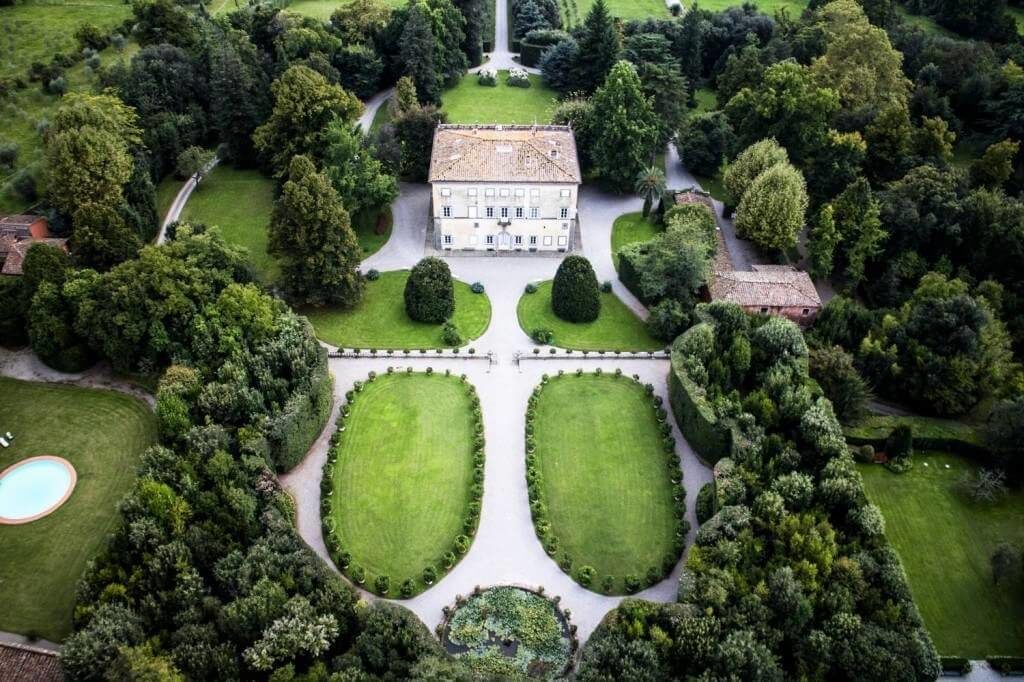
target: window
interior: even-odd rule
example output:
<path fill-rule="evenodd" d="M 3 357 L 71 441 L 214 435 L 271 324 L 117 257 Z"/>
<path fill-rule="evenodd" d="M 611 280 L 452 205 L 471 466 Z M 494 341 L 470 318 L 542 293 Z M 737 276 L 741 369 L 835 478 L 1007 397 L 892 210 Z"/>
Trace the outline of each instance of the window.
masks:
<path fill-rule="evenodd" d="M 440 192 L 441 196 L 451 196 L 451 189 L 446 187 L 445 188 L 441 188 Z"/>
<path fill-rule="evenodd" d="M 536 245 L 537 243 L 537 238 L 534 234 L 529 237 L 529 244 L 532 245 Z"/>
<path fill-rule="evenodd" d="M 568 189 L 564 189 L 560 190 L 560 196 L 563 197 L 569 197 L 570 195 L 570 190 Z"/>
<path fill-rule="evenodd" d="M 531 188 L 530 191 L 530 196 L 533 197 L 538 197 L 540 196 L 540 192 L 539 188 Z"/>
<path fill-rule="evenodd" d="M 473 197 L 477 196 L 477 188 L 469 188 L 467 191 L 467 195 Z"/>
<path fill-rule="evenodd" d="M 767 314 L 768 312 L 768 308 L 766 307 L 762 307 L 759 311 L 763 314 Z"/>
<path fill-rule="evenodd" d="M 530 212 L 530 218 L 534 219 L 538 219 L 539 217 L 539 208 L 537 207 L 531 207 Z"/>
<path fill-rule="evenodd" d="M 802 311 L 802 315 L 806 316 L 809 315 L 810 311 L 808 308 L 804 308 Z"/>
<path fill-rule="evenodd" d="M 543 241 L 543 245 L 548 246 L 552 245 L 552 237 L 550 236 L 544 236 Z"/>
<path fill-rule="evenodd" d="M 524 216 L 524 208 L 522 207 L 516 207 L 515 212 L 515 217 L 518 218 L 523 218 Z"/>
<path fill-rule="evenodd" d="M 494 207 L 490 206 L 488 206 L 485 210 L 485 214 L 487 218 L 493 218 L 494 216 Z"/>
<path fill-rule="evenodd" d="M 569 213 L 569 209 L 566 207 L 562 207 L 560 210 L 560 218 L 564 219 L 568 218 Z"/>
<path fill-rule="evenodd" d="M 501 207 L 500 212 L 500 217 L 503 218 L 508 218 L 509 214 L 509 208 L 507 207 Z"/>
<path fill-rule="evenodd" d="M 449 234 L 445 234 L 444 237 L 444 244 L 449 245 L 453 243 L 453 236 Z"/>
<path fill-rule="evenodd" d="M 517 197 L 521 197 L 525 196 L 525 189 L 521 188 L 517 188 L 516 190 L 515 188 L 515 196 Z"/>
<path fill-rule="evenodd" d="M 499 195 L 503 197 L 507 197 L 511 194 L 508 188 L 501 188 L 499 192 Z"/>
<path fill-rule="evenodd" d="M 567 245 L 567 237 L 565 236 L 559 236 L 558 239 L 558 244 L 559 246 L 563 246 Z"/>
<path fill-rule="evenodd" d="M 487 235 L 485 240 L 487 245 L 493 245 L 494 241 L 494 235 Z"/>
<path fill-rule="evenodd" d="M 448 205 L 442 207 L 442 213 L 443 217 L 448 218 L 452 217 L 452 207 Z"/>
<path fill-rule="evenodd" d="M 514 237 L 514 241 L 516 245 L 521 245 L 523 242 L 523 238 L 521 235 L 517 235 Z"/>
<path fill-rule="evenodd" d="M 486 188 L 485 191 L 485 196 L 488 197 L 492 197 L 496 194 L 494 188 Z"/>

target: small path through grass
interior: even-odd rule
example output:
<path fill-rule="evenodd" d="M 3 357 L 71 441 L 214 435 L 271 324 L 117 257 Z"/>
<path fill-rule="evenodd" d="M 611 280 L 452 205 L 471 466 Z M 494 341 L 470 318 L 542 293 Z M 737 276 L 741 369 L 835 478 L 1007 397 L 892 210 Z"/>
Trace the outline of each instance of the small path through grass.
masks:
<path fill-rule="evenodd" d="M 588 375 L 555 377 L 541 387 L 534 421 L 537 467 L 542 477 L 541 496 L 548 510 L 552 534 L 558 539 L 557 557 L 571 556 L 574 574 L 585 564 L 597 570 L 591 589 L 601 590 L 606 576 L 613 576 L 611 592 L 625 594 L 623 578 L 630 573 L 642 580 L 651 566 L 659 572 L 666 557 L 678 558 L 673 548 L 676 523 L 673 506 L 673 489 L 654 408 L 640 383 L 626 377 Z"/>
<path fill-rule="evenodd" d="M 548 329 L 554 333 L 553 345 L 574 350 L 645 351 L 662 349 L 666 344 L 650 336 L 643 321 L 612 293 L 601 293 L 601 311 L 597 321 L 586 323 L 575 323 L 564 321 L 556 316 L 551 307 L 551 297 L 552 281 L 539 283 L 536 293 L 530 294 L 524 293 L 518 304 L 517 313 L 521 328 L 529 336 L 535 329 Z"/>
<path fill-rule="evenodd" d="M 361 566 L 366 571 L 366 584 L 371 586 L 378 575 L 389 575 L 394 596 L 403 580 L 412 578 L 418 594 L 424 587 L 421 573 L 430 564 L 442 575 L 444 571 L 440 559 L 463 529 L 473 478 L 473 419 L 467 385 L 454 376 L 397 373 L 377 377 L 358 394 L 346 421 L 334 467 L 332 513 L 342 545 L 352 556 L 352 564 Z"/>
<path fill-rule="evenodd" d="M 405 311 L 403 294 L 409 271 L 403 270 L 381 273 L 379 279 L 367 282 L 365 297 L 354 310 L 326 309 L 311 309 L 303 311 L 313 324 L 319 339 L 337 347 L 371 349 L 433 349 L 447 347 L 442 338 L 442 325 L 415 322 L 408 317 Z M 486 294 L 474 294 L 465 282 L 455 281 L 455 313 L 453 319 L 467 345 L 483 333 L 490 321 L 491 307 Z"/>

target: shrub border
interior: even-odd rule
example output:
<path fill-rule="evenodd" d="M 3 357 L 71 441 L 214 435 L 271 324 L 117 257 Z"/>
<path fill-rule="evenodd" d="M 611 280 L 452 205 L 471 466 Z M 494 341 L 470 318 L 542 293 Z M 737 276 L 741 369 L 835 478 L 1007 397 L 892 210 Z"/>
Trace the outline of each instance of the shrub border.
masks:
<path fill-rule="evenodd" d="M 642 385 L 658 421 L 669 478 L 673 488 L 673 510 L 676 521 L 676 533 L 671 551 L 663 558 L 661 566 L 652 566 L 644 576 L 628 575 L 622 577 L 627 589 L 621 594 L 607 590 L 598 591 L 597 575 L 581 580 L 582 569 L 593 568 L 582 563 L 574 571 L 572 561 L 567 567 L 564 561 L 557 562 L 561 570 L 580 586 L 595 593 L 622 596 L 634 594 L 650 587 L 667 578 L 680 560 L 686 545 L 686 537 L 690 529 L 686 516 L 686 492 L 682 482 L 683 474 L 668 411 L 664 408 L 662 398 L 655 394 L 653 384 L 647 383 Z M 546 554 L 554 560 L 558 550 L 558 538 L 549 527 L 545 502 L 542 498 L 541 476 L 537 466 L 537 445 L 533 435 L 536 405 L 543 388 L 553 378 L 545 373 L 529 397 L 526 414 L 525 445 L 526 475 L 530 512 L 536 534 Z M 584 370 L 579 368 L 571 376 L 560 370 L 555 378 L 584 376 Z M 621 368 L 616 368 L 612 374 L 616 378 L 624 377 Z M 624 378 L 640 385 L 638 374 Z M 591 374 L 598 376 L 605 374 L 600 367 Z"/>
<path fill-rule="evenodd" d="M 406 595 L 401 592 L 402 585 L 391 585 L 389 591 L 383 592 L 374 585 L 365 585 L 365 576 L 353 575 L 353 569 L 359 568 L 346 550 L 335 528 L 331 512 L 334 467 L 337 461 L 346 421 L 353 404 L 366 385 L 376 380 L 378 373 L 370 371 L 365 381 L 355 381 L 352 388 L 345 395 L 345 401 L 340 407 L 335 431 L 331 438 L 327 459 L 323 467 L 320 488 L 320 509 L 322 536 L 332 561 L 341 573 L 354 585 L 380 596 L 395 599 L 406 599 L 416 596 L 437 584 L 457 565 L 468 552 L 478 529 L 484 489 L 485 437 L 479 398 L 474 385 L 468 381 L 466 374 L 456 375 L 469 395 L 475 435 L 473 445 L 473 483 L 470 488 L 471 498 L 466 508 L 462 532 L 454 538 L 451 547 L 426 566 L 418 578 L 413 581 L 414 589 Z M 405 367 L 405 374 L 434 374 L 433 368 L 427 367 L 425 371 L 415 372 L 414 367 Z M 384 372 L 388 375 L 399 373 L 400 368 L 389 366 Z M 435 577 L 428 583 L 423 574 L 432 568 Z M 454 376 L 449 368 L 442 373 L 447 377 Z"/>

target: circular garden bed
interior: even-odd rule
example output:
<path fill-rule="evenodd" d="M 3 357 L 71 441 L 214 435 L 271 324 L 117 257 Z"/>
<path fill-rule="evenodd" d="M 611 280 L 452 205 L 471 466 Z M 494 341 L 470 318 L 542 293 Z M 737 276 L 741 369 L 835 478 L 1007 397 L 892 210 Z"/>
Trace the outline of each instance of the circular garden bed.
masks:
<path fill-rule="evenodd" d="M 386 375 L 371 373 L 366 381 L 355 383 L 342 407 L 321 482 L 321 515 L 325 542 L 334 562 L 351 581 L 381 596 L 408 598 L 433 585 L 468 552 L 479 521 L 484 471 L 484 435 L 479 400 L 473 387 L 465 378 L 431 371 L 388 368 Z"/>
<path fill-rule="evenodd" d="M 546 551 L 566 573 L 584 587 L 609 594 L 631 594 L 663 580 L 676 565 L 684 547 L 687 528 L 681 470 L 667 411 L 652 387 L 616 372 L 585 374 L 582 369 L 572 375 L 545 376 L 529 399 L 526 420 L 526 470 L 531 513 L 537 534 Z"/>
<path fill-rule="evenodd" d="M 501 586 L 476 591 L 469 598 L 459 597 L 454 609 L 445 608 L 446 621 L 442 624 L 440 633 L 442 644 L 450 654 L 463 660 L 472 670 L 486 677 L 519 677 L 524 675 L 540 679 L 551 679 L 566 674 L 570 668 L 572 657 L 576 649 L 575 626 L 570 625 L 567 613 L 558 608 L 556 599 L 550 599 L 537 592 L 518 587 Z"/>

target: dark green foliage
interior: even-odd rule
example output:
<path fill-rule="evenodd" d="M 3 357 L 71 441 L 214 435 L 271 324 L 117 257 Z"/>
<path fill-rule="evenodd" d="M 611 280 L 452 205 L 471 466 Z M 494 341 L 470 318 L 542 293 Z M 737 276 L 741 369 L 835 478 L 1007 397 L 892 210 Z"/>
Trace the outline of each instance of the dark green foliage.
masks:
<path fill-rule="evenodd" d="M 183 6 L 177 4 L 170 0 L 136 0 L 132 5 L 135 24 L 132 30 L 135 37 L 141 45 L 145 46 L 165 43 L 174 46 L 188 49 L 196 46 L 200 39 L 198 26 L 191 13 Z"/>
<path fill-rule="evenodd" d="M 594 167 L 602 182 L 615 191 L 622 192 L 631 189 L 639 173 L 650 165 L 650 161 L 659 143 L 660 128 L 658 119 L 642 89 L 640 80 L 633 65 L 625 61 L 619 61 L 612 68 L 604 82 L 592 98 L 589 126 L 593 132 L 592 140 L 587 150 Z M 587 54 L 581 42 L 581 54 Z"/>
<path fill-rule="evenodd" d="M 253 132 L 269 114 L 272 105 L 268 78 L 259 63 L 260 55 L 256 47 L 244 33 L 230 32 L 221 40 L 214 41 L 209 49 L 210 71 L 210 91 L 218 94 L 210 100 L 210 122 L 224 145 L 228 159 L 241 166 L 251 165 L 256 160 L 256 153 L 252 139 Z"/>
<path fill-rule="evenodd" d="M 393 122 L 393 134 L 399 144 L 400 152 L 400 174 L 412 180 L 426 180 L 430 162 L 434 131 L 438 124 L 446 122 L 446 114 L 430 106 L 411 110 Z M 382 131 L 382 135 L 388 134 Z"/>
<path fill-rule="evenodd" d="M 575 39 L 567 38 L 546 50 L 539 63 L 543 77 L 547 85 L 558 92 L 566 93 L 572 91 L 577 85 L 575 70 L 579 55 L 579 46 Z"/>
<path fill-rule="evenodd" d="M 692 171 L 697 174 L 712 177 L 717 173 L 726 159 L 731 156 L 736 143 L 736 137 L 728 120 L 722 112 L 711 112 L 690 117 L 678 132 L 677 145 L 682 162 Z"/>
<path fill-rule="evenodd" d="M 600 299 L 597 279 L 590 262 L 582 256 L 570 255 L 563 260 L 556 272 L 552 287 L 552 309 L 557 316 L 569 322 L 588 322 L 596 320 L 600 312 Z"/>
<path fill-rule="evenodd" d="M 411 77 L 415 83 L 417 96 L 420 102 L 426 104 L 440 104 L 441 86 L 436 69 L 435 58 L 436 45 L 430 22 L 429 9 L 425 3 L 415 3 L 410 6 L 401 41 L 401 61 L 405 66 L 405 74 Z"/>
<path fill-rule="evenodd" d="M 380 56 L 372 49 L 363 45 L 346 45 L 334 55 L 332 63 L 339 72 L 341 86 L 362 99 L 368 99 L 380 89 L 380 81 L 384 66 Z"/>
<path fill-rule="evenodd" d="M 426 257 L 416 264 L 411 271 L 404 290 L 405 311 L 412 320 L 435 324 L 440 324 L 451 318 L 454 312 L 454 289 L 449 267 L 444 261 L 433 257 Z"/>
<path fill-rule="evenodd" d="M 576 82 L 573 89 L 588 93 L 592 93 L 605 82 L 606 77 L 618 58 L 620 47 L 619 36 L 604 0 L 596 0 L 589 11 L 579 32 L 579 49 L 578 53 L 581 57 L 576 66 Z"/>
<path fill-rule="evenodd" d="M 655 338 L 669 342 L 675 339 L 683 330 L 688 322 L 689 316 L 682 306 L 677 300 L 666 298 L 652 307 L 648 318 L 646 322 L 649 333 Z"/>
<path fill-rule="evenodd" d="M 702 486 L 698 493 L 695 503 L 695 511 L 698 523 L 703 524 L 709 520 L 715 513 L 715 486 L 714 482 L 709 482 Z"/>
<path fill-rule="evenodd" d="M 890 460 L 899 460 L 913 456 L 914 446 L 913 430 L 911 426 L 906 424 L 901 424 L 893 429 L 886 441 L 885 450 Z"/>
<path fill-rule="evenodd" d="M 837 417 L 844 423 L 853 423 L 865 413 L 866 403 L 872 395 L 866 383 L 854 366 L 853 357 L 837 345 L 812 349 L 809 356 L 811 376 L 818 382 L 827 398 L 832 402 Z"/>

